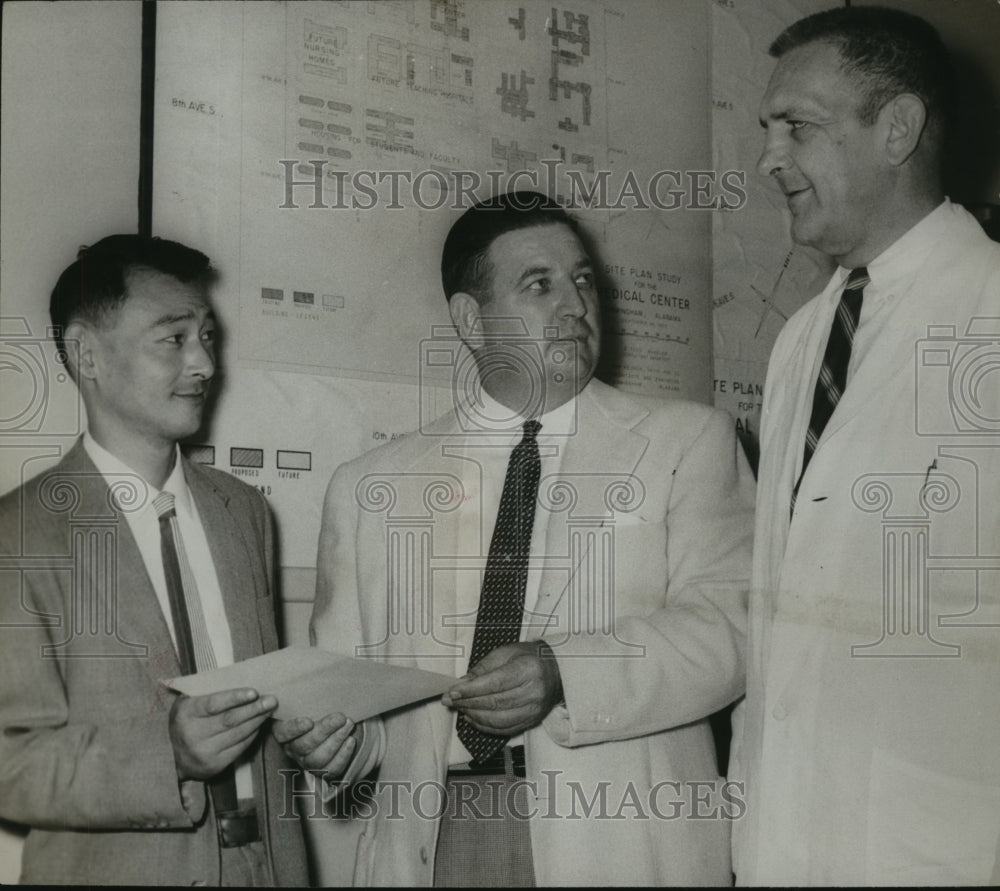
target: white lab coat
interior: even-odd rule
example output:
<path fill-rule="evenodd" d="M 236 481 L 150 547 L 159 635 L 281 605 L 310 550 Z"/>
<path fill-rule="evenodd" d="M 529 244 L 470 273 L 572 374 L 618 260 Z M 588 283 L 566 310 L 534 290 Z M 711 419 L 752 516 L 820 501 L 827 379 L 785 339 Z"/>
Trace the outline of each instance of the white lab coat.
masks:
<path fill-rule="evenodd" d="M 789 320 L 772 353 L 765 394 L 749 629 L 748 694 L 737 715 L 733 777 L 747 783 L 747 816 L 734 827 L 734 866 L 739 884 L 997 884 L 1000 808 L 1000 251 L 967 212 L 947 201 L 901 239 L 913 266 L 886 307 L 885 325 L 854 373 L 802 480 L 791 525 L 788 505 L 799 465 L 817 371 L 847 270 L 839 269 L 827 289 Z M 878 279 L 879 258 L 868 269 Z"/>

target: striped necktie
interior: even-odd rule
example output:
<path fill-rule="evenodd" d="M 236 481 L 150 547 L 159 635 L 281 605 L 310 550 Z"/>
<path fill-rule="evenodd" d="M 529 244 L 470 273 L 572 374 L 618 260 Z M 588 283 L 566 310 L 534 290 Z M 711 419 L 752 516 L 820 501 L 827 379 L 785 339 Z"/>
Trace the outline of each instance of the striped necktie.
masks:
<path fill-rule="evenodd" d="M 859 267 L 850 273 L 835 314 L 814 393 L 812 409 L 804 447 L 802 470 L 792 495 L 791 508 L 793 512 L 798 490 L 807 467 L 825 428 L 837 405 L 847 385 L 847 373 L 850 360 L 854 335 L 858 324 L 864 289 L 870 281 L 866 267 Z"/>
<path fill-rule="evenodd" d="M 163 492 L 154 499 L 153 504 L 159 519 L 161 542 L 161 553 L 168 597 L 175 634 L 177 651 L 182 670 L 186 674 L 214 669 L 217 665 L 196 583 L 183 547 L 174 502 L 174 496 L 168 492 Z"/>
<path fill-rule="evenodd" d="M 161 539 L 161 553 L 179 660 L 184 674 L 207 671 L 217 667 L 216 660 L 195 579 L 184 550 L 174 503 L 174 496 L 168 492 L 163 492 L 152 501 L 159 519 Z M 235 766 L 231 764 L 208 781 L 220 844 L 225 848 L 260 840 L 260 829 L 254 812 L 249 814 L 239 810 L 240 805 L 235 778 Z"/>
<path fill-rule="evenodd" d="M 524 423 L 524 436 L 510 456 L 483 580 L 470 661 L 470 668 L 497 647 L 518 642 L 521 633 L 530 547 L 541 466 L 536 436 L 542 425 L 537 420 L 531 420 Z M 481 732 L 475 728 L 460 713 L 457 723 L 457 734 L 476 762 L 486 761 L 504 745 L 507 738 Z"/>

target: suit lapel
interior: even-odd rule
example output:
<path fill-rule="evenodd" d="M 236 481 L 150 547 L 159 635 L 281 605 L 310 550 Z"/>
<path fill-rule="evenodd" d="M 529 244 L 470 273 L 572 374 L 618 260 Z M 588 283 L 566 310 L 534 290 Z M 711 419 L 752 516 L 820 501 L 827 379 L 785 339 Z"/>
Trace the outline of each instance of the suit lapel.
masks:
<path fill-rule="evenodd" d="M 181 670 L 165 617 L 125 514 L 117 506 L 106 481 L 86 453 L 80 440 L 51 474 L 65 478 L 80 494 L 80 501 L 71 514 L 75 518 L 91 518 L 95 524 L 102 518 L 114 517 L 116 559 L 114 579 L 94 579 L 95 584 L 114 584 L 115 610 L 115 636 L 127 647 L 143 646 L 149 672 L 154 682 L 177 676 Z M 137 510 L 147 503 L 149 492 L 144 481 L 136 477 L 116 488 L 124 504 Z M 169 706 L 173 697 L 161 687 L 161 699 Z"/>
<path fill-rule="evenodd" d="M 442 643 L 450 646 L 456 644 L 456 630 L 454 622 L 441 623 L 442 617 L 454 617 L 457 610 L 456 572 L 447 570 L 447 561 L 461 554 L 462 511 L 452 507 L 461 503 L 466 493 L 464 487 L 470 469 L 464 459 L 465 435 L 452 411 L 431 428 L 430 444 L 420 452 L 416 460 L 407 465 L 404 475 L 415 473 L 420 481 L 412 491 L 413 499 L 419 499 L 419 504 L 414 503 L 409 510 L 416 516 L 428 516 L 433 524 L 432 553 L 434 564 L 438 570 L 432 575 L 433 597 L 433 619 Z M 443 499 L 427 497 L 436 481 L 444 481 L 446 486 L 438 490 L 443 493 Z M 421 666 L 430 670 L 440 670 L 440 664 L 432 660 Z"/>
<path fill-rule="evenodd" d="M 906 296 L 896 300 L 891 306 L 880 308 L 879 312 L 886 315 L 882 328 L 887 334 L 878 338 L 878 347 L 869 351 L 847 387 L 818 444 L 817 450 L 840 429 L 869 407 L 874 400 L 885 398 L 886 391 L 901 374 L 914 372 L 918 340 L 927 336 L 928 326 L 954 323 L 954 310 L 942 312 L 935 293 L 931 301 L 921 296 L 922 288 L 914 289 L 915 283 L 936 276 L 941 277 L 941 270 L 947 271 L 949 263 L 939 256 L 940 245 L 952 244 L 949 239 L 939 239 L 938 244 L 925 254 L 909 274 L 908 280 L 896 284 L 895 291 Z M 951 291 L 943 279 L 940 294 L 947 294 Z M 978 226 L 974 222 L 970 234 L 978 234 Z M 961 229 L 964 223 L 955 223 Z"/>
<path fill-rule="evenodd" d="M 648 410 L 617 391 L 595 380 L 579 396 L 577 402 L 577 431 L 567 439 L 559 473 L 555 479 L 543 479 L 539 498 L 552 507 L 560 506 L 557 491 L 550 488 L 552 483 L 569 486 L 572 505 L 549 512 L 543 568 L 533 623 L 539 623 L 536 637 L 548 631 L 565 632 L 569 626 L 570 598 L 566 596 L 572 580 L 588 553 L 587 536 L 576 536 L 575 540 L 583 546 L 576 549 L 570 547 L 571 535 L 613 520 L 605 498 L 608 487 L 622 481 L 634 472 L 648 445 L 648 438 L 634 431 L 634 427 L 648 415 Z"/>
<path fill-rule="evenodd" d="M 232 641 L 234 661 L 241 661 L 264 652 L 255 604 L 266 592 L 266 582 L 256 570 L 264 564 L 263 554 L 256 553 L 262 545 L 254 534 L 250 519 L 241 512 L 231 510 L 228 497 L 214 486 L 206 474 L 194 464 L 184 459 L 184 471 L 204 529 L 220 587 Z"/>
<path fill-rule="evenodd" d="M 410 491 L 410 502 L 406 510 L 411 516 L 432 516 L 432 560 L 440 567 L 441 559 L 459 554 L 460 510 L 435 510 L 435 505 L 444 503 L 424 496 L 428 486 L 433 486 L 435 480 L 444 480 L 448 489 L 456 483 L 450 478 L 457 477 L 459 486 L 464 480 L 464 461 L 460 458 L 464 436 L 453 410 L 431 425 L 428 431 L 428 443 L 422 442 L 414 460 L 404 464 L 402 477 L 411 477 L 417 483 Z M 455 646 L 457 630 L 454 622 L 443 622 L 441 618 L 455 616 L 457 609 L 456 572 L 442 569 L 428 574 L 432 592 L 431 621 L 438 640 L 446 647 Z M 454 716 L 444 709 L 429 707 L 421 710 L 426 720 L 434 743 L 432 748 L 438 772 L 443 775 L 450 746 Z M 451 662 L 444 668 L 439 659 L 421 659 L 415 654 L 414 663 L 425 670 L 451 672 Z M 416 645 L 420 636 L 406 638 L 412 645 Z"/>
<path fill-rule="evenodd" d="M 895 327 L 898 334 L 890 344 L 885 337 L 880 340 L 879 349 L 869 351 L 846 388 L 817 445 L 817 452 L 843 427 L 856 417 L 876 399 L 881 399 L 895 377 L 910 370 L 913 366 L 916 336 L 908 336 L 913 320 L 905 316 L 901 318 L 891 318 L 884 324 Z M 899 316 L 899 304 L 897 303 L 895 316 Z"/>
<path fill-rule="evenodd" d="M 758 544 L 766 540 L 770 546 L 755 548 L 756 557 L 763 555 L 767 562 L 769 578 L 776 581 L 787 538 L 792 491 L 799 476 L 815 386 L 827 333 L 837 304 L 829 302 L 832 280 L 807 311 L 812 314 L 804 323 L 800 336 L 790 343 L 784 356 L 773 355 L 768 367 L 762 435 L 759 478 L 769 483 L 757 490 L 758 516 L 768 516 L 768 523 L 757 522 Z"/>

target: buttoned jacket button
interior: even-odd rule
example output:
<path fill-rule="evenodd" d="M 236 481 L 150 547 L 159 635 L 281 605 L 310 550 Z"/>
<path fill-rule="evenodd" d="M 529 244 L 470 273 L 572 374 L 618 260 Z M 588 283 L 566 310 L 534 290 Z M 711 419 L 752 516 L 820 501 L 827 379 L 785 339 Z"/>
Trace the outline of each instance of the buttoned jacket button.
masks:
<path fill-rule="evenodd" d="M 426 847 L 420 847 L 419 853 L 421 860 L 423 864 L 428 864 L 428 851 Z"/>

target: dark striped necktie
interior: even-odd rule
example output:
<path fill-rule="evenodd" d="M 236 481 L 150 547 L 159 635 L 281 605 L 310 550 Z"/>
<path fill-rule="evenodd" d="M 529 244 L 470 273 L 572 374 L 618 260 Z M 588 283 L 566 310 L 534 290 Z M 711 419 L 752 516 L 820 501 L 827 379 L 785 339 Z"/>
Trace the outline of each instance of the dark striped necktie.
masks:
<path fill-rule="evenodd" d="M 540 457 L 536 437 L 541 425 L 538 421 L 531 420 L 524 423 L 524 436 L 510 456 L 483 580 L 471 655 L 469 661 L 470 668 L 497 647 L 518 642 L 521 633 L 530 547 L 541 468 Z M 457 723 L 458 737 L 476 762 L 486 761 L 506 743 L 506 737 L 487 734 L 476 729 L 460 713 Z"/>
<path fill-rule="evenodd" d="M 847 385 L 847 375 L 852 349 L 853 340 L 859 319 L 864 289 L 870 281 L 866 267 L 859 267 L 850 273 L 835 314 L 815 389 L 811 414 L 804 447 L 802 469 L 792 495 L 791 506 L 793 512 L 799 486 L 823 432 Z"/>
<path fill-rule="evenodd" d="M 161 538 L 161 557 L 163 561 L 166 586 L 175 633 L 177 650 L 182 669 L 185 674 L 214 669 L 217 665 L 195 579 L 184 551 L 174 503 L 174 496 L 168 492 L 161 492 L 152 502 L 159 519 Z"/>
<path fill-rule="evenodd" d="M 152 502 L 158 516 L 161 536 L 161 554 L 179 661 L 184 674 L 208 671 L 216 668 L 217 664 L 195 578 L 184 549 L 172 493 L 162 492 Z M 228 847 L 260 839 L 259 826 L 254 818 L 241 815 L 239 826 L 243 834 L 238 842 L 228 834 L 237 824 L 231 818 L 238 813 L 239 804 L 234 764 L 230 764 L 208 782 L 216 818 L 216 826 L 221 846 Z"/>

